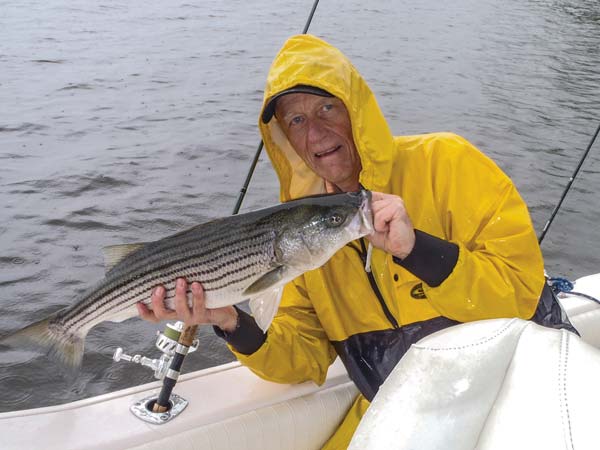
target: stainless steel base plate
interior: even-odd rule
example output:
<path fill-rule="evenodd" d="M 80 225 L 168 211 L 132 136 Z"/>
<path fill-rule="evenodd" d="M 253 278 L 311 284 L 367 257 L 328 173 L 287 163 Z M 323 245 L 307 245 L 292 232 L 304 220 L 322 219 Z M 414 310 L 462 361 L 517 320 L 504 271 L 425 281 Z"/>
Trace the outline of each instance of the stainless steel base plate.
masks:
<path fill-rule="evenodd" d="M 173 419 L 183 411 L 187 406 L 189 402 L 176 394 L 172 393 L 169 401 L 172 407 L 166 412 L 156 413 L 152 411 L 152 407 L 157 398 L 156 396 L 147 397 L 136 402 L 130 407 L 130 411 L 138 418 L 146 422 L 159 425 L 166 423 Z"/>

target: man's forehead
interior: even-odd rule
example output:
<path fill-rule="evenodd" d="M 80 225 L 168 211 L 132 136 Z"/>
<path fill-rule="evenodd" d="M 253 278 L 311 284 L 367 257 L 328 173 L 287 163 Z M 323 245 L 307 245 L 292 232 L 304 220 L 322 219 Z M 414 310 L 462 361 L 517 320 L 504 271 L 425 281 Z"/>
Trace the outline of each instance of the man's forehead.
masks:
<path fill-rule="evenodd" d="M 307 106 L 324 104 L 339 101 L 341 101 L 335 97 L 325 97 L 317 95 L 305 93 L 292 93 L 281 97 L 277 100 L 276 111 L 280 113 L 285 113 L 289 110 L 297 108 L 303 108 Z"/>

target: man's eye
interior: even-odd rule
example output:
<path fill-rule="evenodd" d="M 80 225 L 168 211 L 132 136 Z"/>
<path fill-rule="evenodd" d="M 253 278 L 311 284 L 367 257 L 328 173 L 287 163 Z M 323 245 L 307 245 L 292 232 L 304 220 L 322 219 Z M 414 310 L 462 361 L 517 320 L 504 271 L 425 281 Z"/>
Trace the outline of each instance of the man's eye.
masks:
<path fill-rule="evenodd" d="M 333 104 L 325 104 L 324 106 L 323 104 L 322 110 L 325 111 L 329 111 L 333 109 Z"/>
<path fill-rule="evenodd" d="M 290 125 L 300 125 L 303 121 L 303 117 L 301 116 L 294 116 L 290 121 Z"/>

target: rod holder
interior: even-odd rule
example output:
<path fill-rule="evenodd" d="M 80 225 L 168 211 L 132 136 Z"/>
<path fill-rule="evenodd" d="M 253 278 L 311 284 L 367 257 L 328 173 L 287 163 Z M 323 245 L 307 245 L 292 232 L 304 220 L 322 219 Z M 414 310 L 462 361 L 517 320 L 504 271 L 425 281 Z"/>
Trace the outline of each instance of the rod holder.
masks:
<path fill-rule="evenodd" d="M 146 422 L 154 424 L 163 424 L 175 418 L 186 408 L 189 402 L 171 391 L 174 384 L 170 370 L 173 361 L 181 357 L 177 352 L 180 339 L 187 329 L 181 321 L 173 324 L 167 324 L 162 332 L 157 332 L 155 347 L 163 353 L 157 360 L 139 354 L 129 355 L 120 347 L 115 350 L 113 357 L 114 362 L 126 361 L 148 367 L 154 371 L 154 377 L 163 380 L 163 387 L 159 394 L 139 400 L 130 406 L 130 411 L 137 417 Z M 188 337 L 186 354 L 193 352 L 199 347 L 199 340 L 194 338 L 195 332 Z M 172 384 L 169 390 L 165 393 L 165 382 Z M 158 404 L 167 405 L 160 408 L 157 408 Z M 162 402 L 158 402 L 160 396 Z M 154 409 L 161 410 L 155 412 Z"/>
<path fill-rule="evenodd" d="M 190 403 L 182 397 L 172 392 L 169 399 L 170 408 L 166 411 L 157 413 L 152 410 L 157 398 L 156 394 L 139 400 L 130 406 L 130 411 L 139 419 L 151 424 L 160 425 L 167 423 L 179 415 L 187 406 Z"/>

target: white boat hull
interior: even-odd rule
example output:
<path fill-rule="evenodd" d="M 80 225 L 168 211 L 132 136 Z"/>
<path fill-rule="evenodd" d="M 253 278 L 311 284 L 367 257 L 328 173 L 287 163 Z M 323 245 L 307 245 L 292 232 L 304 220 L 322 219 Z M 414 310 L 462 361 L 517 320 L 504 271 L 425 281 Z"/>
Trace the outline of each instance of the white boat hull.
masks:
<path fill-rule="evenodd" d="M 358 393 L 339 360 L 330 369 L 326 383 L 319 387 L 310 382 L 297 385 L 283 385 L 263 381 L 237 362 L 182 375 L 174 391 L 191 402 L 181 415 L 166 424 L 156 425 L 141 421 L 130 412 L 129 407 L 140 399 L 159 394 L 161 383 L 156 382 L 63 405 L 0 414 L 0 431 L 2 449 L 17 449 L 38 448 L 68 450 L 117 449 L 245 449 L 318 449 L 337 427 Z M 582 333 L 582 339 L 600 349 L 600 305 L 586 299 L 567 295 L 561 300 L 575 327 Z M 578 279 L 575 289 L 598 298 L 600 294 L 600 274 Z"/>

